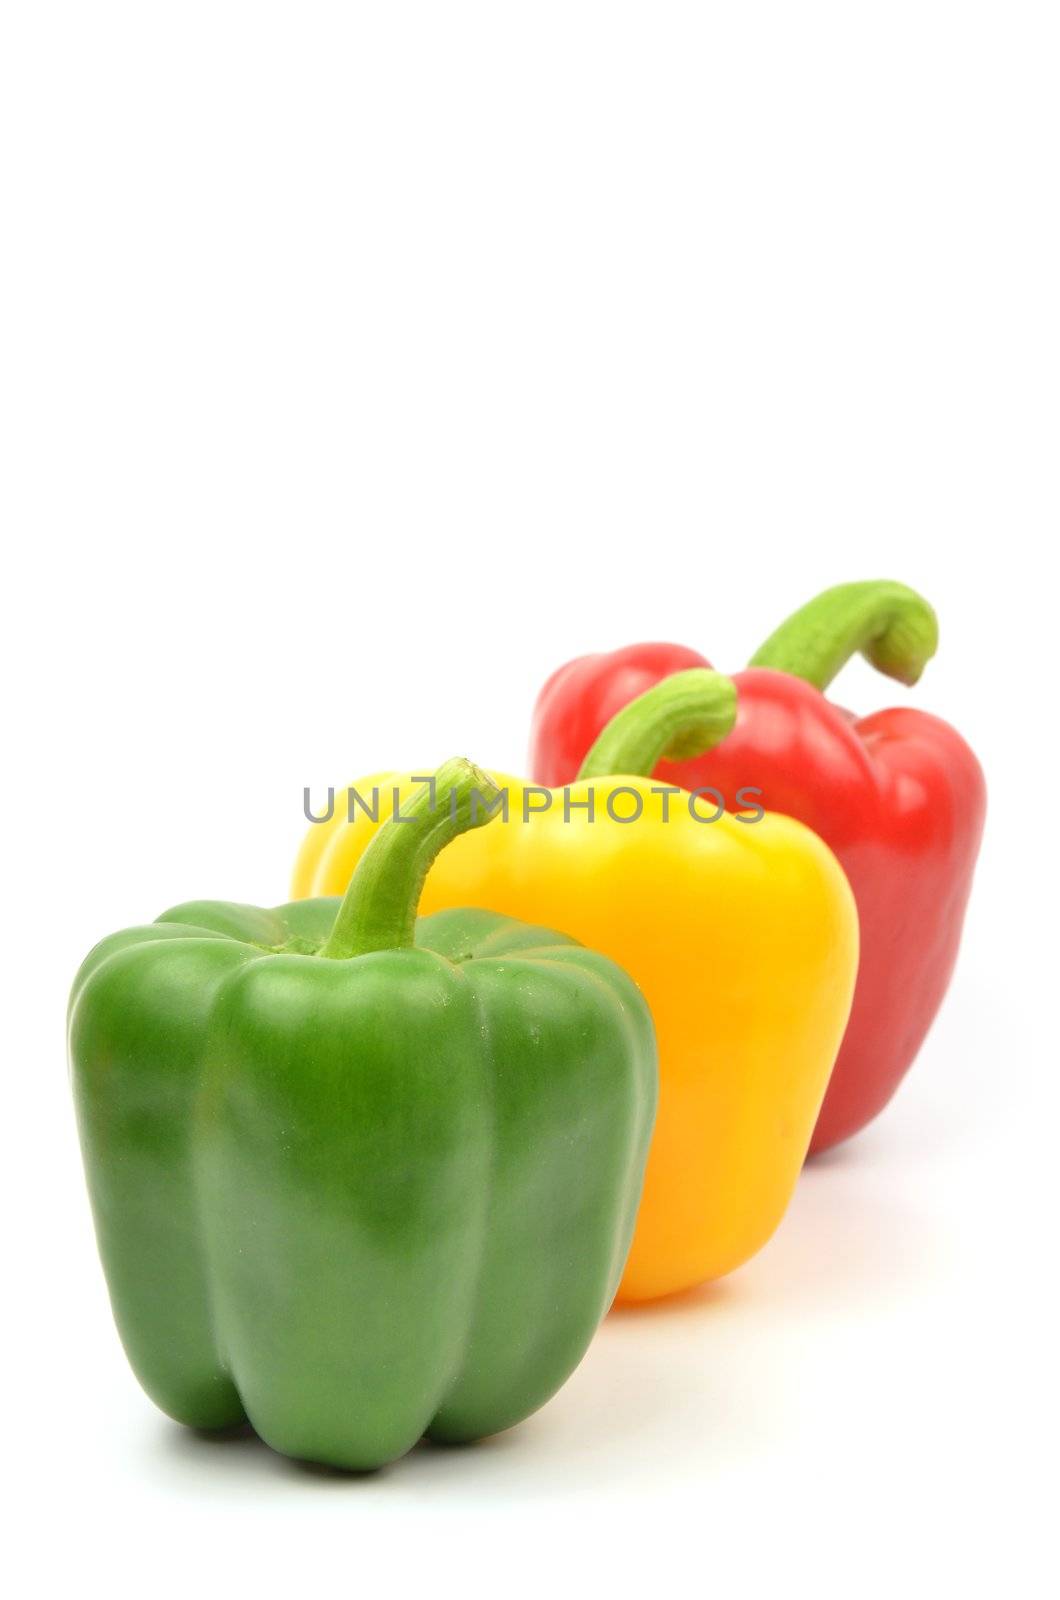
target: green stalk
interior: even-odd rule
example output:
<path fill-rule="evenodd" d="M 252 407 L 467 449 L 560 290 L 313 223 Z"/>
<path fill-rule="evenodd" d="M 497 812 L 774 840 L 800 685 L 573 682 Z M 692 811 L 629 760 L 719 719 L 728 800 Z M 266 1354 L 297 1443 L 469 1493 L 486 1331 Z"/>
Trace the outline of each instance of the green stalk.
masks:
<path fill-rule="evenodd" d="M 824 690 L 851 657 L 860 652 L 877 670 L 907 685 L 915 684 L 938 647 L 938 619 L 928 602 L 907 586 L 883 579 L 839 585 L 823 592 L 782 623 L 753 656 L 749 665 L 782 670 Z"/>
<path fill-rule="evenodd" d="M 697 668 L 670 675 L 628 704 L 605 727 L 583 761 L 578 780 L 617 775 L 649 776 L 661 759 L 680 760 L 701 754 L 724 738 L 735 722 L 737 703 L 735 684 L 719 673 Z"/>
<path fill-rule="evenodd" d="M 461 834 L 491 821 L 500 791 L 485 773 L 461 757 L 443 763 L 434 776 L 433 793 L 426 781 L 418 793 L 404 804 L 398 816 L 386 822 L 366 849 L 350 881 L 328 940 L 319 954 L 332 959 L 346 959 L 381 950 L 411 948 L 414 942 L 417 909 L 429 869 L 442 849 Z"/>

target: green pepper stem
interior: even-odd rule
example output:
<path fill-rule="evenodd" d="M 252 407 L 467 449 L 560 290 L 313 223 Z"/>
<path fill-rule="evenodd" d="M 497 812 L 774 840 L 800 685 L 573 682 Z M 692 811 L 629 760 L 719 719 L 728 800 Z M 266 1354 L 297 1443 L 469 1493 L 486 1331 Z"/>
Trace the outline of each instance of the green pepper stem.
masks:
<path fill-rule="evenodd" d="M 932 607 L 916 591 L 896 582 L 879 580 L 849 583 L 828 589 L 793 614 L 769 637 L 751 659 L 750 666 L 773 668 L 796 676 L 824 691 L 850 657 L 860 652 L 877 670 L 907 685 L 915 684 L 938 647 L 938 623 Z"/>
<path fill-rule="evenodd" d="M 681 760 L 703 753 L 724 738 L 735 722 L 737 703 L 736 688 L 730 679 L 712 671 L 696 668 L 669 675 L 627 705 L 606 725 L 582 763 L 579 780 L 622 774 L 649 776 L 661 759 Z"/>
<path fill-rule="evenodd" d="M 358 864 L 344 896 L 331 933 L 319 954 L 332 959 L 345 959 L 381 950 L 410 948 L 414 943 L 417 909 L 429 869 L 440 852 L 457 837 L 492 820 L 501 792 L 488 776 L 465 759 L 448 760 L 374 837 Z"/>

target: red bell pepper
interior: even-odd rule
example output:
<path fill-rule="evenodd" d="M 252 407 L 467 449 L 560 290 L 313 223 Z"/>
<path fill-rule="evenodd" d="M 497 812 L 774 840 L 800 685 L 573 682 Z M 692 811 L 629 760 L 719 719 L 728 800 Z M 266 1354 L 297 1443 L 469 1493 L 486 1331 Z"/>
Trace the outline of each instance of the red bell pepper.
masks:
<path fill-rule="evenodd" d="M 734 730 L 705 756 L 656 767 L 660 782 L 720 791 L 727 809 L 747 812 L 754 801 L 736 792 L 758 787 L 762 806 L 803 820 L 827 842 L 843 865 L 856 897 L 861 925 L 861 957 L 852 1013 L 809 1151 L 821 1151 L 856 1133 L 883 1109 L 914 1059 L 945 994 L 954 967 L 985 815 L 985 787 L 981 767 L 968 745 L 947 722 L 912 708 L 893 708 L 859 719 L 828 701 L 822 692 L 847 660 L 859 650 L 880 672 L 913 685 L 937 647 L 937 619 L 927 602 L 902 584 L 864 581 L 829 589 L 796 613 L 765 642 L 745 671 L 733 674 L 740 705 Z M 603 726 L 628 702 L 671 673 L 711 665 L 701 654 L 682 646 L 654 643 L 576 659 L 550 677 L 536 703 L 529 766 L 535 782 L 551 788 L 571 782 Z"/>

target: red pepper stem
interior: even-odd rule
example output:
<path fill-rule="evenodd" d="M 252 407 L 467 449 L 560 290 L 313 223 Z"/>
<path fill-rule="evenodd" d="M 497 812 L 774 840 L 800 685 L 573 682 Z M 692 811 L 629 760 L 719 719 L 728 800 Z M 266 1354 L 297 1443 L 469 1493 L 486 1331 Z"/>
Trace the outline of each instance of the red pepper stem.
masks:
<path fill-rule="evenodd" d="M 346 959 L 376 951 L 411 948 L 414 943 L 417 910 L 428 871 L 443 848 L 464 832 L 482 826 L 493 818 L 501 792 L 488 776 L 468 761 L 458 757 L 443 764 L 379 831 L 362 856 L 343 898 L 330 936 L 319 952 L 322 957 Z"/>
<path fill-rule="evenodd" d="M 737 705 L 736 687 L 730 679 L 712 671 L 697 668 L 670 675 L 628 704 L 606 725 L 582 763 L 578 776 L 579 780 L 617 775 L 649 776 L 661 759 L 681 760 L 701 754 L 724 738 L 735 722 Z"/>
<path fill-rule="evenodd" d="M 907 685 L 915 684 L 938 647 L 938 621 L 930 604 L 913 590 L 897 582 L 880 580 L 849 583 L 829 588 L 793 614 L 769 637 L 751 659 L 750 666 L 782 670 L 824 690 L 851 657 L 860 652 L 877 670 Z"/>

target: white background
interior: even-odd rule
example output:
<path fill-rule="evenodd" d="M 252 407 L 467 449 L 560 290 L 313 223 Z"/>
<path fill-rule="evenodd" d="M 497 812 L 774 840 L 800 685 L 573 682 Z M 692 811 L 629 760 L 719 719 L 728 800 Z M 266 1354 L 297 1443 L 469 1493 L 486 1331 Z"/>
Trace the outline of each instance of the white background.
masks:
<path fill-rule="evenodd" d="M 207 1593 L 402 1593 L 452 1582 L 470 1594 L 580 1587 L 749 1594 L 1046 1592 L 1055 1582 L 1048 1476 L 1055 1472 L 1056 790 L 1055 570 L 1058 406 L 1057 19 L 1051 4 L 466 4 L 15 4 L 3 10 L 0 69 L 5 745 L 5 1456 L 19 1483 L 5 1559 L 27 1567 L 14 1592 Z M 675 1306 L 611 1316 L 568 1388 L 521 1429 L 465 1452 L 424 1449 L 370 1481 L 328 1476 L 284 1463 L 252 1440 L 204 1442 L 157 1415 L 125 1369 L 95 1255 L 64 1070 L 64 997 L 78 961 L 97 937 L 194 895 L 281 901 L 301 828 L 302 789 L 458 753 L 518 771 L 536 687 L 562 659 L 641 638 L 674 638 L 736 668 L 783 615 L 828 583 L 881 575 L 917 585 L 940 610 L 941 652 L 912 694 L 852 665 L 838 692 L 859 710 L 905 700 L 949 716 L 981 753 L 992 795 L 987 835 L 958 978 L 900 1099 L 870 1132 L 808 1171 L 776 1240 L 738 1276 Z"/>

